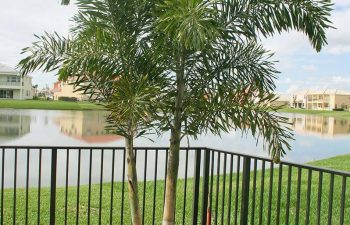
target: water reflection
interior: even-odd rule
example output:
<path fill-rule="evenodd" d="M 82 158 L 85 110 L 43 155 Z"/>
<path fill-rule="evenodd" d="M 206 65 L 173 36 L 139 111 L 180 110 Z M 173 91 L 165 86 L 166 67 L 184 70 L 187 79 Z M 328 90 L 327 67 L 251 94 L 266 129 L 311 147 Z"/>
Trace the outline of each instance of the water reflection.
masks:
<path fill-rule="evenodd" d="M 339 118 L 310 115 L 295 115 L 292 117 L 290 117 L 289 121 L 292 125 L 293 129 L 297 134 L 306 135 L 313 135 L 331 138 L 339 136 L 343 136 L 350 135 L 350 120 L 343 119 Z"/>
<path fill-rule="evenodd" d="M 122 140 L 121 136 L 109 134 L 105 129 L 106 124 L 105 120 L 106 112 L 100 111 L 70 111 L 48 110 L 18 110 L 0 109 L 0 144 L 15 145 L 23 145 L 27 146 L 32 145 L 76 145 L 97 144 L 114 142 L 118 142 Z"/>
<path fill-rule="evenodd" d="M 21 111 L 9 110 L 2 110 L 0 114 L 0 143 L 6 141 L 18 138 L 23 136 L 29 133 L 30 131 L 31 121 L 31 117 L 27 115 L 22 115 Z"/>
<path fill-rule="evenodd" d="M 69 114 L 64 113 L 54 118 L 55 124 L 59 126 L 60 132 L 63 134 L 88 143 L 101 143 L 119 140 L 122 137 L 115 135 L 113 135 L 107 132 L 105 128 L 107 124 L 105 120 L 107 114 L 102 111 L 74 111 Z"/>
<path fill-rule="evenodd" d="M 88 146 L 95 147 L 99 146 L 114 147 L 124 146 L 124 142 L 121 137 L 109 134 L 104 130 L 106 113 L 102 111 L 70 111 L 48 110 L 10 110 L 0 109 L 0 145 L 15 146 Z M 285 114 L 295 131 L 295 141 L 290 141 L 292 148 L 285 156 L 284 160 L 302 163 L 343 154 L 350 154 L 350 120 L 309 115 Z M 242 137 L 241 132 L 233 131 L 219 137 L 211 134 L 201 135 L 195 140 L 190 139 L 190 147 L 202 146 L 253 155 L 267 157 L 269 151 L 264 151 L 261 142 L 257 145 L 255 139 L 250 135 Z M 141 138 L 135 139 L 135 146 L 162 147 L 169 145 L 170 133 L 166 131 L 161 137 L 150 136 L 154 142 Z M 18 166 L 18 186 L 24 187 L 26 179 L 26 164 L 27 156 L 26 151 L 20 150 L 17 157 Z M 44 150 L 42 157 L 42 186 L 49 185 L 50 179 L 51 152 Z M 14 164 L 14 151 L 8 150 L 5 157 L 5 170 L 9 178 L 5 182 L 6 187 L 13 185 Z M 30 186 L 35 186 L 38 181 L 38 173 L 39 151 L 33 149 L 30 153 L 30 169 L 34 175 L 30 177 Z M 58 168 L 57 183 L 60 187 L 65 181 L 66 151 L 58 151 Z M 69 185 L 75 185 L 77 178 L 77 164 L 78 154 L 76 150 L 70 152 L 69 169 L 70 167 Z M 92 158 L 93 169 L 92 174 L 92 182 L 99 182 L 101 152 L 93 149 Z M 88 180 L 89 151 L 83 151 L 81 155 L 81 184 L 86 184 Z M 111 176 L 112 155 L 110 149 L 103 154 L 105 160 L 103 178 L 104 182 L 110 182 Z M 159 152 L 158 165 L 159 179 L 164 178 L 165 166 L 165 152 Z M 149 151 L 147 160 L 149 168 L 146 179 L 152 179 L 153 175 L 152 169 L 152 162 L 154 162 L 155 152 Z M 122 171 L 123 159 L 123 153 L 117 151 L 115 157 L 115 171 Z M 143 174 L 144 153 L 139 152 L 137 158 L 141 163 L 137 165 L 139 174 Z M 180 164 L 180 170 L 179 177 L 184 177 L 183 170 L 185 161 L 184 155 L 182 153 Z M 121 173 L 115 172 L 115 181 L 121 180 Z M 189 164 L 193 165 L 193 157 L 190 153 L 188 160 Z M 187 140 L 183 139 L 181 146 L 187 146 Z M 187 174 L 193 174 L 191 168 Z"/>

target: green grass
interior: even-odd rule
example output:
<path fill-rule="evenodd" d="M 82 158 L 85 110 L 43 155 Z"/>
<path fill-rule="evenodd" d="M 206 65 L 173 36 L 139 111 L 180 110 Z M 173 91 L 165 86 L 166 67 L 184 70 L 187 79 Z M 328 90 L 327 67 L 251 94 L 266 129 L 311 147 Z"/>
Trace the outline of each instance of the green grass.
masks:
<path fill-rule="evenodd" d="M 328 168 L 337 170 L 346 171 L 350 172 L 350 155 L 341 155 L 339 156 L 338 156 L 330 158 L 323 160 L 314 161 L 309 163 L 308 164 L 320 167 Z"/>
<path fill-rule="evenodd" d="M 255 204 L 253 208 L 253 196 L 254 172 L 251 173 L 249 217 L 251 224 L 258 224 L 260 218 L 258 212 L 262 211 L 262 224 L 267 224 L 269 211 L 271 215 L 271 224 L 276 224 L 278 193 L 278 168 L 271 170 L 267 162 L 264 182 L 262 182 L 262 173 L 259 169 L 256 173 Z M 235 196 L 237 181 L 241 186 L 242 178 L 242 174 L 233 173 L 220 176 L 213 176 L 212 220 L 214 225 L 216 220 L 220 225 L 222 216 L 226 225 L 230 206 L 231 218 L 230 224 L 234 224 L 236 206 L 237 208 L 237 219 L 240 219 L 240 207 L 241 195 Z M 317 218 L 317 204 L 319 173 L 315 172 L 311 173 L 310 208 L 307 204 L 308 170 L 302 170 L 301 177 L 299 224 L 305 224 L 306 210 L 308 207 L 310 213 L 310 224 L 316 224 Z M 186 206 L 184 211 L 184 190 L 185 184 L 184 180 L 179 180 L 178 185 L 176 215 L 176 224 L 182 224 L 182 219 L 185 214 L 185 224 L 190 224 L 192 215 L 193 179 L 187 179 Z M 130 215 L 127 197 L 127 189 L 125 185 L 124 202 L 124 211 L 121 210 L 122 192 L 122 183 L 118 182 L 113 184 L 113 224 L 120 224 L 122 214 L 124 224 L 130 224 Z M 349 155 L 346 155 L 308 163 L 315 166 L 323 166 L 339 170 L 350 171 Z M 298 169 L 294 167 L 291 172 L 291 183 L 289 217 L 289 223 L 294 224 L 296 217 Z M 341 177 L 335 176 L 334 183 L 332 224 L 339 224 L 341 187 L 342 181 Z M 323 173 L 323 180 L 321 218 L 321 224 L 327 224 L 329 208 L 329 175 Z M 281 203 L 280 224 L 286 224 L 288 170 L 285 166 L 282 170 Z M 145 224 L 152 224 L 154 188 L 154 182 L 146 182 L 145 213 Z M 100 185 L 92 185 L 91 193 L 90 224 L 98 224 L 99 212 L 99 202 Z M 109 224 L 110 208 L 111 184 L 102 184 L 102 224 Z M 79 220 L 80 224 L 86 224 L 87 220 L 88 198 L 88 186 L 84 185 L 80 187 Z M 161 224 L 164 188 L 164 182 L 160 180 L 156 184 L 155 224 Z M 77 187 L 69 187 L 68 194 L 68 206 L 67 210 L 68 224 L 74 224 L 76 219 L 76 203 Z M 29 190 L 29 218 L 30 224 L 37 224 L 38 193 L 35 187 Z M 41 193 L 41 224 L 49 224 L 49 207 L 50 193 L 48 188 L 42 188 Z M 4 201 L 5 211 L 4 224 L 11 224 L 13 216 L 13 190 L 6 188 Z M 57 188 L 57 216 L 56 220 L 57 224 L 63 224 L 65 212 L 65 188 Z M 17 189 L 17 224 L 24 224 L 25 218 L 25 189 Z M 350 181 L 348 178 L 347 185 L 345 212 L 346 217 L 344 224 L 350 224 Z M 270 181 L 273 177 L 271 210 L 268 206 L 269 200 Z M 230 187 L 230 180 L 232 180 L 232 196 L 229 202 L 228 192 Z M 143 181 L 139 186 L 141 202 L 143 198 Z M 252 208 L 256 209 L 253 223 L 251 219 Z M 237 193 L 242 193 L 240 185 Z M 260 201 L 261 193 L 264 201 Z M 229 162 L 226 167 L 229 168 Z"/>
<path fill-rule="evenodd" d="M 335 117 L 339 118 L 350 119 L 350 112 L 348 111 L 334 111 L 316 110 L 297 109 L 291 108 L 284 108 L 278 111 L 281 112 L 292 113 L 307 114 L 323 116 L 328 116 Z"/>
<path fill-rule="evenodd" d="M 0 103 L 0 108 L 24 109 L 38 109 L 59 110 L 99 110 L 104 108 L 102 106 L 87 102 L 76 102 L 56 101 L 52 101 L 32 100 L 1 100 Z"/>

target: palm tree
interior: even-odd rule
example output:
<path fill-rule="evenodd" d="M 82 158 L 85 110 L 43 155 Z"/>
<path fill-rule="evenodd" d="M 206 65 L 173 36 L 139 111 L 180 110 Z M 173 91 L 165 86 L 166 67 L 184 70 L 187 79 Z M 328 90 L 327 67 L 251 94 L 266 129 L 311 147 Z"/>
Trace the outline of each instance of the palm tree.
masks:
<path fill-rule="evenodd" d="M 174 224 L 174 216 L 180 142 L 184 136 L 197 137 L 200 133 L 210 132 L 218 135 L 236 128 L 245 133 L 250 132 L 258 139 L 262 139 L 274 160 L 278 162 L 290 147 L 288 142 L 292 137 L 286 119 L 275 113 L 276 108 L 270 107 L 270 103 L 275 100 L 274 90 L 278 72 L 274 67 L 273 54 L 265 49 L 259 42 L 261 37 L 268 37 L 281 32 L 293 29 L 303 32 L 308 36 L 313 47 L 319 52 L 326 43 L 325 29 L 332 27 L 329 20 L 331 5 L 328 0 L 212 0 L 160 0 L 156 1 L 136 0 L 77 0 L 81 11 L 73 18 L 76 23 L 72 40 L 53 35 L 44 35 L 33 47 L 23 50 L 31 55 L 20 63 L 24 73 L 37 68 L 42 68 L 47 71 L 61 67 L 59 73 L 62 79 L 72 74 L 78 74 L 77 85 L 97 99 L 106 99 L 111 109 L 115 108 L 114 102 L 121 101 L 121 95 L 110 95 L 115 91 L 124 89 L 132 94 L 128 101 L 140 95 L 130 87 L 134 80 L 141 81 L 144 74 L 153 77 L 147 85 L 141 85 L 142 89 L 150 84 L 157 86 L 153 90 L 165 90 L 161 94 L 157 91 L 156 101 L 148 101 L 144 106 L 147 112 L 136 115 L 146 127 L 156 127 L 162 130 L 170 130 L 171 134 L 166 183 L 166 194 L 163 219 L 163 225 Z M 127 85 L 117 89 L 115 79 L 126 79 L 119 82 Z M 118 111 L 109 119 L 118 120 Z M 136 212 L 132 210 L 135 224 L 137 225 Z M 131 151 L 133 144 L 125 143 Z M 125 111 L 130 106 L 124 101 Z M 127 126 L 131 133 L 133 126 Z M 145 123 L 153 119 L 155 123 Z M 130 114 L 124 120 L 134 116 Z M 144 119 L 147 114 L 151 119 Z"/>
<path fill-rule="evenodd" d="M 162 104 L 162 93 L 167 85 L 163 68 L 147 44 L 143 28 L 149 17 L 148 3 L 136 0 L 127 2 L 123 0 L 105 1 L 95 1 L 79 0 L 77 3 L 79 11 L 73 19 L 75 24 L 71 32 L 71 38 L 65 38 L 56 34 L 46 34 L 42 36 L 37 36 L 38 40 L 30 47 L 23 49 L 23 53 L 29 53 L 28 57 L 24 58 L 19 64 L 23 74 L 27 74 L 35 70 L 53 71 L 58 69 L 59 79 L 64 80 L 71 76 L 75 77 L 75 89 L 89 95 L 91 100 L 104 104 L 110 113 L 107 119 L 109 123 L 108 129 L 125 138 L 129 201 L 132 221 L 134 225 L 138 225 L 142 223 L 139 203 L 136 164 L 133 149 L 133 142 L 135 138 L 145 135 L 154 125 L 155 120 L 153 116 L 158 106 Z"/>
<path fill-rule="evenodd" d="M 332 27 L 329 19 L 332 4 L 327 0 L 181 0 L 174 1 L 166 0 L 158 5 L 156 27 L 157 33 L 155 42 L 163 49 L 159 52 L 173 62 L 171 70 L 175 74 L 176 82 L 174 89 L 174 105 L 171 117 L 171 130 L 170 151 L 167 172 L 165 205 L 163 219 L 163 225 L 173 225 L 175 220 L 174 216 L 180 141 L 184 135 L 196 136 L 201 133 L 209 131 L 216 134 L 233 129 L 250 130 L 255 137 L 262 137 L 272 156 L 277 163 L 286 150 L 291 148 L 287 141 L 292 137 L 287 129 L 280 125 L 286 123 L 285 119 L 276 115 L 269 105 L 276 98 L 273 94 L 278 71 L 275 70 L 271 54 L 259 44 L 260 37 L 268 37 L 281 32 L 293 29 L 303 32 L 309 39 L 313 47 L 319 52 L 326 43 L 325 29 Z"/>

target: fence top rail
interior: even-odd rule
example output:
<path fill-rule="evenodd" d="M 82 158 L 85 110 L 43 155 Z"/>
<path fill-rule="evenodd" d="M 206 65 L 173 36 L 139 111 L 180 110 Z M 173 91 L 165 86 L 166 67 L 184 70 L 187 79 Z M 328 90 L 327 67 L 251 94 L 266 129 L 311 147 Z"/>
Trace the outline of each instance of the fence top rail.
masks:
<path fill-rule="evenodd" d="M 43 149 L 43 150 L 47 149 L 68 150 L 66 149 L 73 150 L 125 150 L 125 147 L 116 147 L 86 146 L 0 146 L 0 150 L 3 149 Z M 336 170 L 325 168 L 310 165 L 291 162 L 281 160 L 280 164 L 314 171 L 332 174 L 341 176 L 350 177 L 350 172 Z M 260 156 L 256 156 L 232 151 L 222 150 L 212 148 L 204 147 L 181 147 L 180 150 L 183 151 L 190 150 L 188 151 L 195 150 L 205 150 L 232 155 L 243 157 L 248 157 L 252 159 L 264 161 L 269 162 L 273 162 L 271 158 L 264 157 Z M 158 150 L 165 151 L 169 149 L 168 147 L 134 147 L 135 150 Z"/>
<path fill-rule="evenodd" d="M 45 150 L 45 149 L 49 150 L 53 149 L 62 150 L 68 150 L 66 149 L 73 150 L 121 150 L 125 150 L 125 147 L 119 146 L 121 147 L 105 146 L 55 146 L 13 146 L 7 145 L 9 146 L 0 146 L 0 150 L 3 149 L 19 149 L 17 150 L 25 149 L 23 150 L 30 149 L 41 149 Z M 136 150 L 160 150 L 164 151 L 169 149 L 169 147 L 143 147 L 137 146 L 133 148 Z M 190 150 L 203 150 L 207 148 L 202 147 L 182 147 L 179 149 L 183 151 Z"/>
<path fill-rule="evenodd" d="M 304 164 L 296 163 L 282 160 L 279 164 L 284 165 L 306 169 L 319 172 L 328 173 L 332 174 L 337 175 L 343 176 L 350 177 L 350 172 L 344 171 L 336 170 L 320 167 Z M 274 161 L 270 158 L 258 156 L 254 156 L 249 154 L 245 154 L 231 151 L 220 150 L 211 148 L 203 148 L 210 151 L 212 151 L 217 152 L 244 157 L 248 157 L 252 159 L 260 160 L 263 161 L 272 162 Z"/>

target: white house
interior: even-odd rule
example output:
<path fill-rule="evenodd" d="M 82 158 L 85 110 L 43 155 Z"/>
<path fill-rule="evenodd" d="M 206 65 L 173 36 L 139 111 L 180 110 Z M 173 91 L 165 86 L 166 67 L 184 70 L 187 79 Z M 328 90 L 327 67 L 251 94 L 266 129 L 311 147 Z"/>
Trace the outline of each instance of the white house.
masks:
<path fill-rule="evenodd" d="M 33 99 L 32 77 L 28 76 L 23 76 L 25 77 L 20 76 L 19 72 L 12 68 L 6 65 L 0 63 L 0 99 Z"/>

